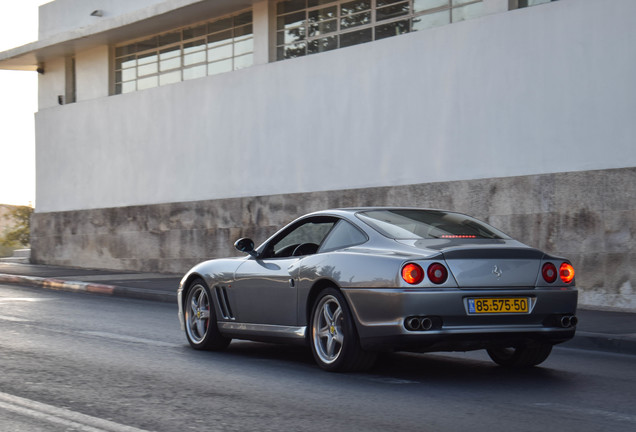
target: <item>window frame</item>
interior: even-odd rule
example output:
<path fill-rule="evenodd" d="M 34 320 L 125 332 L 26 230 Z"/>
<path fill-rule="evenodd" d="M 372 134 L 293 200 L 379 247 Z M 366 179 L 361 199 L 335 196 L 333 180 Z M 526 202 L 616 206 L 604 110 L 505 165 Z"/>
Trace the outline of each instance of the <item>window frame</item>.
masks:
<path fill-rule="evenodd" d="M 254 65 L 254 20 L 252 7 L 230 14 L 130 40 L 112 46 L 112 88 L 111 95 L 123 94 L 193 79 L 246 68 Z M 211 57 L 211 52 L 220 48 L 229 49 L 229 53 L 224 57 Z M 214 66 L 229 61 L 231 66 L 215 70 Z M 140 68 L 148 69 L 148 73 L 140 74 Z M 140 63 L 140 60 L 149 58 L 153 60 Z M 163 83 L 161 77 L 169 77 Z M 187 63 L 187 59 L 193 59 L 192 63 Z M 187 51 L 198 46 L 202 48 Z M 221 34 L 226 34 L 226 38 L 221 38 Z M 173 52 L 178 53 L 174 55 L 166 55 Z"/>
<path fill-rule="evenodd" d="M 320 248 L 333 229 L 341 219 L 341 218 L 335 216 L 322 215 L 318 216 L 313 216 L 304 218 L 289 226 L 277 235 L 272 238 L 261 247 L 259 247 L 262 251 L 258 259 L 287 259 L 292 257 L 292 255 L 280 256 L 276 256 L 274 253 L 274 247 L 288 236 L 301 227 L 310 223 L 332 223 L 332 225 L 322 239 L 322 241 L 318 245 L 318 249 L 316 253 L 319 253 Z"/>
<path fill-rule="evenodd" d="M 367 233 L 353 223 L 349 221 L 344 219 L 340 219 L 331 229 L 330 231 L 324 239 L 317 252 L 318 253 L 322 253 L 331 252 L 363 244 L 369 241 Z M 325 248 L 331 238 L 333 237 L 334 233 L 339 226 L 345 224 L 351 227 L 355 230 L 360 233 L 364 240 L 356 243 L 349 243 L 335 247 Z"/>

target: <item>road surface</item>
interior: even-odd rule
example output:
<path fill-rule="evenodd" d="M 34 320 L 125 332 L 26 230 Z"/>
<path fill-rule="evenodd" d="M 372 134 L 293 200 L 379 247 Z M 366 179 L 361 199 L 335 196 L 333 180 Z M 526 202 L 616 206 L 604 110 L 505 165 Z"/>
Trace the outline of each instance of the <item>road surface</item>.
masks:
<path fill-rule="evenodd" d="M 324 372 L 315 365 L 308 348 L 235 341 L 222 353 L 193 351 L 178 326 L 176 305 L 0 285 L 0 431 L 178 431 L 199 430 L 222 431 L 523 431 L 636 431 L 636 357 L 562 348 L 558 347 L 541 367 L 515 372 L 495 366 L 484 352 L 427 354 L 394 354 L 383 356 L 378 366 L 369 373 L 337 374 Z"/>

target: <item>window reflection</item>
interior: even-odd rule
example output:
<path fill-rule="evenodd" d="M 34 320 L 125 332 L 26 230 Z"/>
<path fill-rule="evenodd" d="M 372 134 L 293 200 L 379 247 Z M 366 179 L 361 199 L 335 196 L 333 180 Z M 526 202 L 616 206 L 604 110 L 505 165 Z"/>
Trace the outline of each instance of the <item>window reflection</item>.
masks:
<path fill-rule="evenodd" d="M 449 0 L 414 0 L 413 5 L 413 9 L 414 13 L 416 13 L 430 10 L 435 9 L 442 7 L 449 7 Z"/>
<path fill-rule="evenodd" d="M 408 33 L 410 29 L 410 20 L 403 20 L 401 21 L 397 21 L 386 24 L 380 25 L 376 27 L 375 34 L 376 40 L 398 35 Z"/>
<path fill-rule="evenodd" d="M 253 53 L 254 47 L 252 21 L 252 11 L 247 11 L 234 16 L 226 17 L 205 23 L 198 24 L 147 38 L 115 48 L 114 77 L 114 90 L 116 94 L 135 91 L 202 77 L 253 66 Z M 294 31 L 304 38 L 304 32 L 290 27 L 290 32 Z"/>
<path fill-rule="evenodd" d="M 253 52 L 253 40 L 251 37 L 250 39 L 240 40 L 234 43 L 234 55 L 237 56 Z"/>
<path fill-rule="evenodd" d="M 322 38 L 314 40 L 311 42 L 308 49 L 310 53 L 314 53 L 323 52 L 331 50 L 338 48 L 338 36 L 330 36 L 328 37 Z"/>
<path fill-rule="evenodd" d="M 159 77 L 159 85 L 163 85 L 172 84 L 181 81 L 181 70 L 171 72 L 162 74 Z"/>
<path fill-rule="evenodd" d="M 462 7 L 453 9 L 452 21 L 455 22 L 476 18 L 483 15 L 483 3 L 474 3 L 466 5 Z"/>
<path fill-rule="evenodd" d="M 232 60 L 230 59 L 228 60 L 227 60 L 211 63 L 208 66 L 208 75 L 213 75 L 226 72 L 230 72 L 232 69 Z"/>
<path fill-rule="evenodd" d="M 159 60 L 160 58 L 160 70 L 164 71 L 181 67 L 181 51 L 180 47 L 175 47 L 169 49 L 160 51 Z"/>
<path fill-rule="evenodd" d="M 348 15 L 342 18 L 341 19 L 341 28 L 343 29 L 350 28 L 367 24 L 371 22 L 371 12 L 364 12 L 366 13 L 361 13 Z"/>
<path fill-rule="evenodd" d="M 187 68 L 183 70 L 183 79 L 186 80 L 194 79 L 199 78 L 206 76 L 206 66 L 204 65 L 201 65 L 193 67 Z"/>
<path fill-rule="evenodd" d="M 345 47 L 371 41 L 372 39 L 372 33 L 371 29 L 366 29 L 364 30 L 356 31 L 348 33 L 342 34 L 340 37 L 340 47 Z"/>
<path fill-rule="evenodd" d="M 277 5 L 277 33 L 276 38 L 277 56 L 279 60 L 297 57 L 386 38 L 410 32 L 481 16 L 484 12 L 483 0 L 278 0 Z"/>
<path fill-rule="evenodd" d="M 450 15 L 450 10 L 445 10 L 440 12 L 418 16 L 412 20 L 412 31 L 422 30 L 433 27 L 439 26 L 450 23 L 451 16 Z"/>
<path fill-rule="evenodd" d="M 410 2 L 406 1 L 400 2 L 393 2 L 383 7 L 378 6 L 376 14 L 376 19 L 379 21 L 393 18 L 403 16 L 409 14 L 410 10 Z M 382 2 L 385 3 L 390 3 L 388 2 Z"/>

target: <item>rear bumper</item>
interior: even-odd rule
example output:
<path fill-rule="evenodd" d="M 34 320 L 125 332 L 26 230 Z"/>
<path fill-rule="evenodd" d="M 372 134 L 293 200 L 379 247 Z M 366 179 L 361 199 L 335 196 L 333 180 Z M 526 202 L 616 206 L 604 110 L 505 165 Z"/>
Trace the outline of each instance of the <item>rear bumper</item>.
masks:
<path fill-rule="evenodd" d="M 423 289 L 342 289 L 353 313 L 362 348 L 370 350 L 446 351 L 462 351 L 499 346 L 512 346 L 524 344 L 541 343 L 557 344 L 571 339 L 575 333 L 575 327 L 563 328 L 559 321 L 563 315 L 575 315 L 577 302 L 577 290 L 573 288 L 538 288 L 534 289 L 512 289 L 472 290 L 450 289 L 439 290 Z M 528 314 L 501 314 L 477 315 L 468 313 L 468 300 L 472 297 L 524 297 L 530 300 L 531 308 Z M 428 330 L 406 330 L 405 319 L 412 316 L 433 318 L 434 325 Z"/>

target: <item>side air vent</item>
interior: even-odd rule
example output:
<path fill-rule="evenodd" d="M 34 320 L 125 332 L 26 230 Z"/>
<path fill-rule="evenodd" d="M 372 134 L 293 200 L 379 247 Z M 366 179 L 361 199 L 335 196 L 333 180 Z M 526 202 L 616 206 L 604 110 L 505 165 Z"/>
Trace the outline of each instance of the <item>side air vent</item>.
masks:
<path fill-rule="evenodd" d="M 216 286 L 215 290 L 217 301 L 219 305 L 224 319 L 229 320 L 236 320 L 232 312 L 227 292 L 225 287 L 220 287 Z"/>

